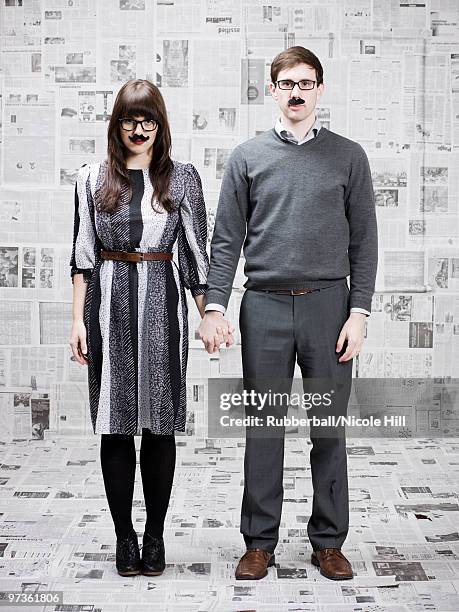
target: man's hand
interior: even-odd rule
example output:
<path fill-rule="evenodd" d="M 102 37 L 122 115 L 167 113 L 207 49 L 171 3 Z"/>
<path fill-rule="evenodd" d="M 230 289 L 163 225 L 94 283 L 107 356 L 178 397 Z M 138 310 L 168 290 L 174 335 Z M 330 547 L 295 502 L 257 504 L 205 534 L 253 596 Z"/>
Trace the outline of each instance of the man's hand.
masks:
<path fill-rule="evenodd" d="M 227 347 L 231 346 L 234 342 L 232 334 L 234 328 L 228 320 L 224 319 L 223 313 L 216 311 L 207 311 L 201 321 L 198 331 L 199 336 L 203 342 L 208 353 L 212 354 L 219 351 L 220 344 L 225 342 Z"/>
<path fill-rule="evenodd" d="M 353 358 L 359 354 L 363 344 L 365 333 L 366 315 L 358 312 L 352 312 L 343 327 L 341 331 L 337 342 L 336 349 L 337 354 L 341 351 L 345 341 L 347 340 L 347 345 L 346 350 L 343 355 L 339 358 L 338 362 L 344 362 Z"/>

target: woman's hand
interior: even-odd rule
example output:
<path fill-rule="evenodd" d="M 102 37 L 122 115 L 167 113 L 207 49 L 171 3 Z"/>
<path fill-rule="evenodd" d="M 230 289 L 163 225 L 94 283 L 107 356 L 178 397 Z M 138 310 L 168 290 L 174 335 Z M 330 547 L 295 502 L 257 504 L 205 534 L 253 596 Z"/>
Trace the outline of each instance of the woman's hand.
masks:
<path fill-rule="evenodd" d="M 82 365 L 87 365 L 88 361 L 87 354 L 87 334 L 86 327 L 83 320 L 78 320 L 73 322 L 72 327 L 70 341 L 70 346 L 72 350 L 73 355 L 78 362 Z"/>

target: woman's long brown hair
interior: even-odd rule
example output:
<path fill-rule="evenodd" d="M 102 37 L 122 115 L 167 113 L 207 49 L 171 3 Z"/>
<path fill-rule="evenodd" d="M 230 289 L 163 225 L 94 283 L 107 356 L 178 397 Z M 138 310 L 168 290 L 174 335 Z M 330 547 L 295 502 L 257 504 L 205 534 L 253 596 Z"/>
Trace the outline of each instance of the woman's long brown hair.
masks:
<path fill-rule="evenodd" d="M 120 124 L 119 119 L 127 117 L 142 116 L 153 119 L 157 122 L 157 132 L 153 147 L 153 153 L 149 169 L 149 174 L 154 190 L 152 198 L 152 206 L 155 197 L 168 213 L 174 209 L 174 205 L 169 195 L 169 184 L 173 163 L 170 157 L 171 137 L 164 100 L 158 88 L 149 81 L 141 79 L 127 81 L 121 88 L 116 98 L 108 128 L 107 164 L 105 176 L 103 183 L 94 196 L 97 209 L 102 212 L 112 213 L 118 208 L 121 192 L 126 186 L 131 190 L 131 182 L 126 165 L 126 149 L 120 137 Z"/>

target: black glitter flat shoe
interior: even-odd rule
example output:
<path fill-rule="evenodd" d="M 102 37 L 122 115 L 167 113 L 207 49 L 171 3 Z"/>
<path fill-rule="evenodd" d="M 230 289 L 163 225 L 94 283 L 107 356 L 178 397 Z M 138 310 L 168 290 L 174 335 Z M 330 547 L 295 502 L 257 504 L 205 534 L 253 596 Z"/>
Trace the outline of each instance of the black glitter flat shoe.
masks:
<path fill-rule="evenodd" d="M 165 568 L 165 551 L 163 537 L 154 537 L 145 532 L 143 537 L 142 556 L 142 567 L 141 574 L 148 576 L 157 576 L 162 574 Z"/>
<path fill-rule="evenodd" d="M 122 576 L 132 576 L 140 574 L 142 568 L 139 548 L 137 536 L 137 533 L 133 530 L 129 535 L 123 538 L 117 538 L 116 551 L 116 566 L 118 573 Z"/>

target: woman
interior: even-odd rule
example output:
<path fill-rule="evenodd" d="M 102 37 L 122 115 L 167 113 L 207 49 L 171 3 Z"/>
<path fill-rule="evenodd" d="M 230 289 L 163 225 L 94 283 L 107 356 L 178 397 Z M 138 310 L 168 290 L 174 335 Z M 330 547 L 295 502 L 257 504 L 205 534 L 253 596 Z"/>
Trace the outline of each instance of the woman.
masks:
<path fill-rule="evenodd" d="M 174 431 L 184 431 L 186 422 L 186 374 L 188 343 L 187 304 L 184 287 L 190 289 L 202 318 L 208 268 L 206 211 L 199 174 L 193 165 L 173 162 L 170 157 L 171 138 L 164 101 L 158 88 L 146 80 L 130 80 L 122 87 L 117 96 L 108 128 L 108 156 L 104 162 L 84 165 L 79 171 L 75 188 L 75 221 L 71 272 L 73 283 L 73 323 L 70 342 L 75 359 L 81 364 L 87 364 L 91 417 L 94 433 L 101 434 L 100 458 L 106 494 L 117 537 L 116 562 L 118 573 L 124 576 L 137 574 L 160 575 L 165 567 L 163 529 L 173 481 L 176 453 Z M 136 461 L 134 435 L 141 435 L 140 465 L 146 510 L 146 521 L 141 561 L 137 539 L 131 517 Z M 172 259 L 174 251 L 177 255 L 179 268 Z"/>

